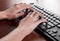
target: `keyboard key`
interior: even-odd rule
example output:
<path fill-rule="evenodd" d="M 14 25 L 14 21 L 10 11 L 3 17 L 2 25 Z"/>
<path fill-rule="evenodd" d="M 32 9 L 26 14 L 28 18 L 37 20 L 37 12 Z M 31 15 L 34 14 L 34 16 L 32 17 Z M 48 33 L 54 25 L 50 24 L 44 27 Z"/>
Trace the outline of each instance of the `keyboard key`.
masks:
<path fill-rule="evenodd" d="M 54 33 L 52 31 L 48 31 L 49 35 L 50 34 Z"/>
<path fill-rule="evenodd" d="M 52 19 L 53 19 L 53 16 L 49 17 Z"/>
<path fill-rule="evenodd" d="M 46 16 L 43 17 L 46 18 Z"/>
<path fill-rule="evenodd" d="M 53 29 L 52 31 L 53 33 L 57 33 L 59 31 L 57 29 Z"/>
<path fill-rule="evenodd" d="M 59 27 L 60 27 L 60 24 L 56 25 Z"/>
<path fill-rule="evenodd" d="M 50 22 L 47 23 L 51 26 L 53 26 L 55 25 Z"/>
<path fill-rule="evenodd" d="M 53 23 L 56 25 L 59 23 L 55 22 Z"/>
<path fill-rule="evenodd" d="M 48 26 L 46 27 L 50 29 L 52 27 L 50 25 L 46 25 Z"/>
<path fill-rule="evenodd" d="M 48 20 L 49 21 L 51 21 L 50 17 Z"/>
<path fill-rule="evenodd" d="M 54 20 L 59 23 L 60 23 L 60 21 L 58 20 Z"/>
<path fill-rule="evenodd" d="M 54 36 L 52 37 L 54 37 L 58 36 L 54 33 L 50 35 Z"/>
<path fill-rule="evenodd" d="M 44 14 L 47 16 L 48 16 L 48 14 Z"/>
<path fill-rule="evenodd" d="M 53 20 L 56 20 L 56 18 L 53 18 Z"/>
<path fill-rule="evenodd" d="M 53 23 L 54 21 L 53 20 L 49 21 Z"/>

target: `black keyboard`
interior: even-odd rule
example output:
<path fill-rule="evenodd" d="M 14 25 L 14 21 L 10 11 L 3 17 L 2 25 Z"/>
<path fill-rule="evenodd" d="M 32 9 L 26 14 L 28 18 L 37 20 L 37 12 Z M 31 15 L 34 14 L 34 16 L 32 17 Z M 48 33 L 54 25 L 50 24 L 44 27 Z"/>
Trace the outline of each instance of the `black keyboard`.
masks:
<path fill-rule="evenodd" d="M 31 3 L 31 5 L 33 8 L 34 9 L 38 11 L 39 12 L 45 16 L 43 17 L 49 21 L 46 23 L 42 23 L 35 29 L 39 31 L 38 32 L 43 34 L 45 36 L 51 40 L 49 41 L 60 41 L 60 17 L 57 16 L 53 13 L 47 10 L 46 10 L 43 8 L 39 6 L 34 4 L 35 3 Z"/>

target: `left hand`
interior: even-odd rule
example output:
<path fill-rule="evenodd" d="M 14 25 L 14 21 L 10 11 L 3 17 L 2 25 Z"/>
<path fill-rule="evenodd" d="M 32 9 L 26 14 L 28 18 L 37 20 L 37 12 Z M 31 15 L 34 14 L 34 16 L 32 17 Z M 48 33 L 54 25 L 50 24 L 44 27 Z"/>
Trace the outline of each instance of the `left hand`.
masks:
<path fill-rule="evenodd" d="M 4 14 L 1 14 L 3 18 L 10 19 L 18 18 L 19 17 L 24 15 L 25 14 L 21 11 L 28 8 L 29 9 L 31 9 L 31 6 L 27 4 L 23 3 L 21 4 L 16 4 L 10 8 L 4 11 L 1 12 Z M 18 12 L 19 12 L 19 13 L 18 14 Z"/>

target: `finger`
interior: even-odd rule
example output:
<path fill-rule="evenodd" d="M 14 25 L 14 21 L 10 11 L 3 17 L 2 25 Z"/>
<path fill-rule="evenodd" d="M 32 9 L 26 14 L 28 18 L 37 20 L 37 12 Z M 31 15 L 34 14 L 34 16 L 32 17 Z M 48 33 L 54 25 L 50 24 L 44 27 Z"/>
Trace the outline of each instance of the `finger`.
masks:
<path fill-rule="evenodd" d="M 16 13 L 18 9 L 18 5 L 17 7 L 18 4 L 14 4 L 13 6 L 6 10 L 6 12 L 12 13 Z"/>
<path fill-rule="evenodd" d="M 42 14 L 38 12 L 38 13 L 42 20 L 44 18 L 43 14 Z"/>
<path fill-rule="evenodd" d="M 14 8 L 14 11 L 18 9 L 19 5 L 20 4 L 15 4 L 11 7 L 12 11 Z"/>
<path fill-rule="evenodd" d="M 36 21 L 42 19 L 43 17 L 40 13 L 36 11 L 34 17 L 34 18 Z"/>
<path fill-rule="evenodd" d="M 34 11 L 31 5 L 27 5 L 27 8 L 31 10 L 32 11 Z"/>
<path fill-rule="evenodd" d="M 26 8 L 32 9 L 31 5 L 25 3 L 24 6 L 25 4 Z"/>
<path fill-rule="evenodd" d="M 30 10 L 31 10 L 31 6 L 30 6 L 26 4 L 20 4 L 22 5 L 19 4 L 15 7 L 18 8 L 15 12 L 16 13 L 20 11 L 24 10 L 28 8 Z"/>
<path fill-rule="evenodd" d="M 44 19 L 43 15 L 41 13 L 37 12 L 36 11 L 37 15 L 34 16 L 37 18 L 39 19 L 37 20 Z"/>
<path fill-rule="evenodd" d="M 16 18 L 21 17 L 19 16 L 24 16 L 25 12 L 24 14 L 22 11 L 16 14 Z"/>
<path fill-rule="evenodd" d="M 39 20 L 39 14 L 37 12 L 35 16 L 34 17 L 35 22 L 36 21 Z"/>
<path fill-rule="evenodd" d="M 38 24 L 42 23 L 43 22 L 49 22 L 45 19 L 40 19 L 42 20 L 38 20 L 37 23 Z"/>
<path fill-rule="evenodd" d="M 22 6 L 23 9 L 28 9 L 26 8 L 31 9 L 32 7 L 28 4 L 24 3 L 19 5 Z"/>
<path fill-rule="evenodd" d="M 7 9 L 11 11 L 9 12 L 17 13 L 21 11 L 21 8 L 23 10 L 22 6 L 23 7 L 25 7 L 19 4 L 15 4 L 9 9 Z"/>
<path fill-rule="evenodd" d="M 17 13 L 21 11 L 20 9 L 21 9 L 19 4 L 18 4 L 14 7 L 15 9 L 14 13 Z"/>
<path fill-rule="evenodd" d="M 31 11 L 26 17 L 29 17 L 32 13 Z"/>
<path fill-rule="evenodd" d="M 41 15 L 37 12 L 36 11 L 34 17 L 37 17 Z"/>
<path fill-rule="evenodd" d="M 36 13 L 37 12 L 31 12 L 33 13 L 29 16 L 35 17 L 34 16 Z"/>
<path fill-rule="evenodd" d="M 34 16 L 38 13 L 37 12 L 35 9 L 31 8 L 34 14 L 30 14 L 33 16 Z"/>
<path fill-rule="evenodd" d="M 36 11 L 35 9 L 31 8 L 31 10 Z"/>

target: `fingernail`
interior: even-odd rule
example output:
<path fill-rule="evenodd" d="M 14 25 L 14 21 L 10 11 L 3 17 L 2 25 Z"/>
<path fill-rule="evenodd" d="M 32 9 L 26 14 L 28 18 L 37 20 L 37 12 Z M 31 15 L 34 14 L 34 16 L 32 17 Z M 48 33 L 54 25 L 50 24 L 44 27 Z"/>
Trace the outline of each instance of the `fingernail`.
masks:
<path fill-rule="evenodd" d="M 45 19 L 42 21 L 47 22 L 49 21 Z"/>

